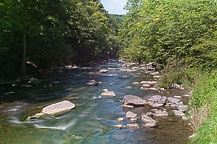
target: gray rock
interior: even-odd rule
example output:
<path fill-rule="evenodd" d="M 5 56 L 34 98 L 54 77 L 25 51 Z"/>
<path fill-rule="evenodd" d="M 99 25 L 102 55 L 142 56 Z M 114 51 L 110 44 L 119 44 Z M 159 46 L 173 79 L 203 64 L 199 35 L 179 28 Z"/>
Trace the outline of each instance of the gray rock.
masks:
<path fill-rule="evenodd" d="M 153 85 L 157 84 L 157 81 L 143 81 L 139 83 L 142 84 L 148 84 Z"/>
<path fill-rule="evenodd" d="M 156 111 L 153 115 L 153 116 L 158 117 L 163 117 L 168 116 L 168 115 L 167 111 L 157 110 L 159 111 Z"/>
<path fill-rule="evenodd" d="M 129 105 L 122 105 L 122 107 L 127 108 L 133 108 L 135 106 Z"/>
<path fill-rule="evenodd" d="M 114 127 L 119 128 L 124 128 L 126 126 L 119 124 L 118 125 L 114 125 Z"/>
<path fill-rule="evenodd" d="M 151 123 L 155 122 L 156 124 L 156 121 L 148 116 L 143 114 L 142 117 L 142 121 L 147 123 Z"/>
<path fill-rule="evenodd" d="M 136 118 L 130 118 L 131 123 L 132 122 L 136 122 L 138 120 L 137 116 Z"/>
<path fill-rule="evenodd" d="M 151 112 L 147 112 L 146 115 L 152 117 L 153 115 L 153 113 Z"/>
<path fill-rule="evenodd" d="M 175 110 L 173 110 L 173 111 L 176 117 L 177 116 L 181 116 L 181 117 L 186 115 L 181 111 Z"/>
<path fill-rule="evenodd" d="M 134 82 L 131 84 L 137 85 L 140 83 L 138 82 Z"/>
<path fill-rule="evenodd" d="M 148 100 L 152 102 L 158 102 L 162 97 L 159 95 L 155 95 L 150 98 Z"/>
<path fill-rule="evenodd" d="M 168 100 L 170 103 L 176 104 L 180 102 L 180 99 L 169 97 Z"/>
<path fill-rule="evenodd" d="M 149 105 L 155 108 L 157 108 L 163 106 L 163 104 L 156 103 L 150 102 Z"/>
<path fill-rule="evenodd" d="M 139 127 L 140 126 L 136 123 L 132 124 L 127 124 L 127 128 L 129 128 L 138 129 Z"/>
<path fill-rule="evenodd" d="M 153 107 L 160 107 L 164 105 L 166 103 L 167 97 L 158 95 L 154 95 L 156 96 L 152 96 L 149 100 L 149 105 Z"/>
<path fill-rule="evenodd" d="M 97 86 L 98 84 L 98 82 L 94 80 L 90 80 L 87 84 L 87 85 L 92 86 Z"/>
<path fill-rule="evenodd" d="M 109 71 L 106 69 L 102 69 L 98 72 L 103 73 L 107 73 Z"/>
<path fill-rule="evenodd" d="M 128 95 L 124 96 L 122 101 L 124 104 L 125 105 L 129 105 L 142 106 L 146 104 L 146 101 L 141 99 L 140 97 L 131 95 Z"/>
<path fill-rule="evenodd" d="M 126 114 L 126 118 L 129 119 L 138 117 L 136 116 L 138 115 L 134 113 L 130 111 L 129 110 Z"/>
<path fill-rule="evenodd" d="M 155 122 L 150 122 L 145 124 L 144 123 L 144 127 L 150 128 L 157 127 L 157 123 Z"/>
<path fill-rule="evenodd" d="M 69 101 L 64 101 L 60 102 L 57 103 L 53 104 L 52 104 L 44 108 L 43 108 L 41 113 L 50 115 L 54 115 L 59 113 L 66 112 L 74 108 L 75 108 L 75 104 L 74 104 Z"/>
<path fill-rule="evenodd" d="M 117 119 L 119 122 L 123 122 L 124 120 L 124 118 L 119 118 Z"/>
<path fill-rule="evenodd" d="M 106 91 L 102 93 L 101 96 L 116 97 L 114 96 L 116 96 L 114 92 L 112 91 Z"/>
<path fill-rule="evenodd" d="M 179 112 L 180 111 L 185 112 L 188 108 L 188 106 L 186 105 L 176 105 L 176 106 Z"/>
<path fill-rule="evenodd" d="M 34 118 L 39 118 L 46 115 L 55 115 L 63 113 L 69 111 L 74 108 L 75 108 L 75 104 L 74 104 L 69 101 L 63 101 L 61 102 L 57 102 L 59 103 L 52 104 L 43 108 L 41 112 L 27 118 L 27 120 Z"/>
<path fill-rule="evenodd" d="M 149 84 L 143 84 L 142 87 L 147 88 L 151 87 L 151 85 Z"/>

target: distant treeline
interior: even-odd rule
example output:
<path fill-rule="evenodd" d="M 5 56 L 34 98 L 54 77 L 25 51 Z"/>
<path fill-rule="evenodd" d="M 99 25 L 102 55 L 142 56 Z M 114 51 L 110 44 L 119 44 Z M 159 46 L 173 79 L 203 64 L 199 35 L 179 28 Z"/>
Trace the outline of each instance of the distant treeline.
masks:
<path fill-rule="evenodd" d="M 102 59 L 115 56 L 118 50 L 118 45 L 116 42 L 116 35 L 118 31 L 117 23 L 104 9 L 101 3 L 96 0 L 20 0 L 0 0 L 0 67 L 1 68 L 0 77 L 22 74 L 26 74 L 26 62 L 32 62 L 40 68 L 46 68 L 58 66 L 71 63 L 80 64 L 93 60 Z"/>

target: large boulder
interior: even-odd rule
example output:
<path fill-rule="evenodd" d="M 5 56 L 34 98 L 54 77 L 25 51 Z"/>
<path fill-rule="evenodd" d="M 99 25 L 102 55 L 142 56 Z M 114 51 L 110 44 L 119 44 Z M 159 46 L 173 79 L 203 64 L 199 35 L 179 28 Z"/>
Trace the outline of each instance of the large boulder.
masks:
<path fill-rule="evenodd" d="M 132 95 L 127 95 L 125 96 L 124 96 L 122 101 L 124 104 L 125 105 L 131 105 L 140 106 L 144 106 L 146 103 L 146 101 L 141 99 L 140 97 Z"/>
<path fill-rule="evenodd" d="M 27 120 L 34 118 L 38 118 L 42 117 L 46 115 L 55 115 L 63 113 L 69 111 L 74 108 L 75 108 L 75 104 L 74 104 L 69 101 L 64 101 L 60 102 L 57 103 L 53 104 L 52 104 L 43 108 L 41 112 L 27 118 Z"/>
<path fill-rule="evenodd" d="M 42 109 L 42 113 L 50 115 L 54 115 L 60 113 L 66 112 L 74 108 L 75 108 L 75 104 L 74 104 L 69 101 L 63 101 L 61 102 L 57 102 L 59 103 L 52 104 Z"/>

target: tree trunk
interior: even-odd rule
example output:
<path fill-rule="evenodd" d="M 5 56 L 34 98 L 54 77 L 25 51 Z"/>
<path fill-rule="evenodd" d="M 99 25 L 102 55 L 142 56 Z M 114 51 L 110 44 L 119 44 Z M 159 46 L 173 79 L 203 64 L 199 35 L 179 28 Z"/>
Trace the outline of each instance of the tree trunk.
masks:
<path fill-rule="evenodd" d="M 26 31 L 24 31 L 23 40 L 23 55 L 22 68 L 22 75 L 25 75 L 26 73 L 26 57 L 27 43 L 27 36 Z"/>

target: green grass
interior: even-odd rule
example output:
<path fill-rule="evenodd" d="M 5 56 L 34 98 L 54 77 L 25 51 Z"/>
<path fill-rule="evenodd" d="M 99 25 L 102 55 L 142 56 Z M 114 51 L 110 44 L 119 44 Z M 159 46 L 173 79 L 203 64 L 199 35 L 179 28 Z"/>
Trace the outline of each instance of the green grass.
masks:
<path fill-rule="evenodd" d="M 194 91 L 193 94 L 191 98 L 191 102 L 190 106 L 192 110 L 196 110 L 199 112 L 192 116 L 197 119 L 201 119 L 202 123 L 195 129 L 196 135 L 192 140 L 191 143 L 200 144 L 216 144 L 217 142 L 217 73 L 215 70 L 214 72 L 202 74 L 199 79 L 198 78 L 194 87 Z M 201 110 L 205 108 L 208 113 L 208 114 L 205 118 L 204 116 L 204 112 L 202 116 Z M 192 121 L 193 126 L 194 125 L 194 121 Z"/>

